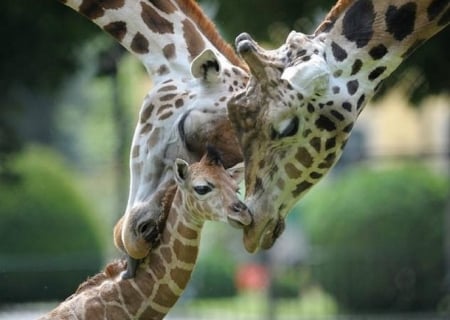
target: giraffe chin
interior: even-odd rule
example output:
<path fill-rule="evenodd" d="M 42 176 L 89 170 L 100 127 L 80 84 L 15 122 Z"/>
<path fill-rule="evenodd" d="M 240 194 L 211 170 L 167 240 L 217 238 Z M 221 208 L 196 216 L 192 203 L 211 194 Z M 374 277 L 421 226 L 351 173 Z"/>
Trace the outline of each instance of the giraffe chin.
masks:
<path fill-rule="evenodd" d="M 271 220 L 261 228 L 258 228 L 257 225 L 252 224 L 249 228 L 244 228 L 244 245 L 246 250 L 250 253 L 255 253 L 259 251 L 259 249 L 267 250 L 271 248 L 284 230 L 285 224 L 284 219 L 281 218 L 277 220 Z"/>
<path fill-rule="evenodd" d="M 131 257 L 135 259 L 141 259 L 147 256 L 151 249 L 151 245 L 144 239 L 138 239 L 140 240 L 128 241 L 123 241 L 124 245 L 124 248 L 127 254 Z"/>

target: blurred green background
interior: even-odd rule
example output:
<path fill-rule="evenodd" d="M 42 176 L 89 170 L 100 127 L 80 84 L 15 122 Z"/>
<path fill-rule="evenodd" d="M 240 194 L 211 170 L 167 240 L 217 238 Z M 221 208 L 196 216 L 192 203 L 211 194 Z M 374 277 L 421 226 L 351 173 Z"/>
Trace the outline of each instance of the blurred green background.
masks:
<path fill-rule="evenodd" d="M 0 96 L 0 309 L 17 302 L 59 301 L 71 294 L 82 280 L 100 270 L 105 263 L 121 255 L 112 247 L 112 227 L 125 208 L 128 186 L 128 153 L 133 129 L 141 102 L 151 83 L 142 67 L 93 24 L 56 1 L 43 0 L 32 7 L 20 1 L 7 0 L 0 3 L 0 34 L 4 42 L 0 50 L 0 83 L 3 90 Z M 287 232 L 271 251 L 250 256 L 243 251 L 240 232 L 226 226 L 207 225 L 200 260 L 189 287 L 173 314 L 191 315 L 196 318 L 223 319 L 228 315 L 234 319 L 294 319 L 351 314 L 421 314 L 443 316 L 450 314 L 449 191 L 449 140 L 443 152 L 404 155 L 400 150 L 393 150 L 381 157 L 373 158 L 356 129 L 343 157 L 331 175 L 308 195 L 289 216 Z M 200 2 L 230 43 L 241 32 L 248 32 L 266 47 L 277 47 L 292 29 L 306 33 L 312 32 L 334 1 L 325 0 L 313 1 L 223 1 L 212 0 Z M 431 95 L 443 95 L 448 110 L 450 33 L 446 30 L 417 51 L 385 84 L 378 98 L 400 84 L 413 110 Z M 430 164 L 430 158 L 439 159 L 444 165 Z"/>

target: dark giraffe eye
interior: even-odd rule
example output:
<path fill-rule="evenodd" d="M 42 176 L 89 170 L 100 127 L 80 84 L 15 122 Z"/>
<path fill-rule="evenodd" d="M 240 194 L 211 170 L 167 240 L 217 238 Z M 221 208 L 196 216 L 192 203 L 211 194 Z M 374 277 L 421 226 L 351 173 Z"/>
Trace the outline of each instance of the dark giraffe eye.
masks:
<path fill-rule="evenodd" d="M 283 128 L 281 132 L 277 132 L 274 128 L 272 128 L 271 137 L 273 139 L 278 139 L 295 135 L 298 131 L 299 125 L 299 117 L 295 117 L 291 119 L 291 120 L 287 125 L 287 126 Z"/>
<path fill-rule="evenodd" d="M 212 189 L 211 187 L 206 185 L 201 185 L 203 186 L 195 186 L 194 189 L 195 192 L 200 195 L 204 195 L 212 191 Z"/>

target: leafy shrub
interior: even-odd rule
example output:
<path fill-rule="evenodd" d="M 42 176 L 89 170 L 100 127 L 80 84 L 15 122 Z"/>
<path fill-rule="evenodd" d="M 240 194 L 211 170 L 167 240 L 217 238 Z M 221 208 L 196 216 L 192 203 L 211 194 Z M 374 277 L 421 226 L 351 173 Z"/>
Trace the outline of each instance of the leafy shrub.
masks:
<path fill-rule="evenodd" d="M 359 169 L 313 192 L 306 200 L 303 208 L 305 228 L 309 234 L 315 256 L 313 271 L 316 279 L 327 290 L 337 298 L 340 304 L 354 311 L 388 311 L 429 310 L 435 308 L 442 293 L 444 276 L 444 214 L 449 195 L 447 181 L 422 168 L 414 167 L 406 167 L 379 171 Z"/>
<path fill-rule="evenodd" d="M 200 258 L 192 276 L 192 284 L 194 288 L 196 297 L 201 298 L 228 297 L 234 296 L 236 292 L 234 275 L 236 262 L 226 258 L 229 257 L 223 250 L 222 248 L 216 248 L 215 250 Z"/>
<path fill-rule="evenodd" d="M 5 302 L 57 299 L 65 298 L 76 289 L 79 283 L 98 270 L 102 262 L 100 238 L 92 220 L 92 212 L 88 205 L 76 190 L 67 171 L 54 155 L 46 151 L 33 149 L 33 151 L 23 154 L 16 163 L 16 169 L 21 175 L 16 183 L 0 183 L 0 301 Z"/>

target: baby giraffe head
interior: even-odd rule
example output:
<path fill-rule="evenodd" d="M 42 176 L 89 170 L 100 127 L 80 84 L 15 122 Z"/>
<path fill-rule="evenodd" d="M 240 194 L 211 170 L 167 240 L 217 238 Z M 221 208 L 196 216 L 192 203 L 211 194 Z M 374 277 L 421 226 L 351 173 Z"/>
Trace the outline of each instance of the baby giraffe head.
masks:
<path fill-rule="evenodd" d="M 201 225 L 206 220 L 226 222 L 237 227 L 243 227 L 251 224 L 252 218 L 246 205 L 238 198 L 239 184 L 243 178 L 244 172 L 244 167 L 242 162 L 228 169 L 224 168 L 220 155 L 214 148 L 208 147 L 206 153 L 199 162 L 194 163 L 190 165 L 185 161 L 181 159 L 176 159 L 174 166 L 174 175 L 178 190 L 181 194 L 182 199 L 181 204 L 174 203 L 171 205 L 180 205 L 184 213 L 189 215 L 189 218 L 197 222 Z"/>
<path fill-rule="evenodd" d="M 182 159 L 176 159 L 173 166 L 174 186 L 170 186 L 165 190 L 160 190 L 163 199 L 162 210 L 170 210 L 174 205 L 191 220 L 201 222 L 207 220 L 222 221 L 227 222 L 235 227 L 248 227 L 252 222 L 252 217 L 246 206 L 238 197 L 237 191 L 244 175 L 244 164 L 240 163 L 228 169 L 224 168 L 220 154 L 212 147 L 207 147 L 207 151 L 200 161 L 190 165 Z M 159 235 L 152 234 L 148 235 L 147 229 L 151 229 L 154 234 L 162 231 L 167 212 L 162 212 L 161 216 L 163 221 L 151 222 L 161 224 L 156 228 L 149 228 L 147 222 L 143 223 L 141 227 L 136 228 L 140 234 L 136 234 L 124 227 L 124 218 L 122 217 L 114 228 L 114 241 L 116 246 L 135 259 L 143 259 L 157 243 L 148 239 L 159 239 Z M 150 203 L 144 202 L 132 208 L 139 218 L 140 212 L 144 213 L 149 210 Z M 174 190 L 181 194 L 182 203 L 174 203 L 173 198 Z"/>

